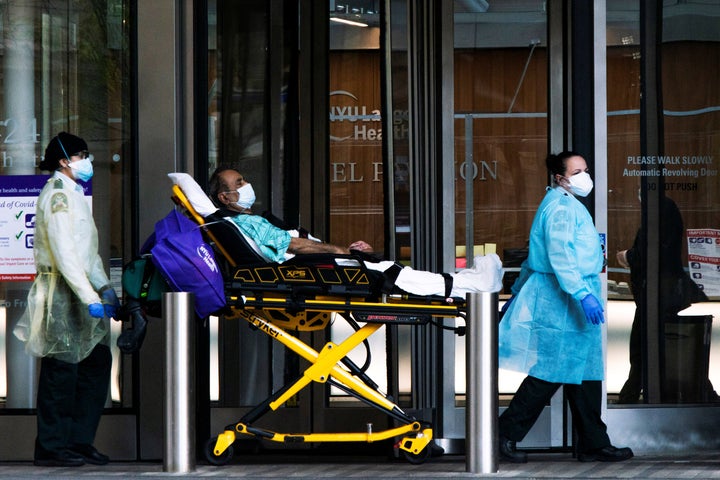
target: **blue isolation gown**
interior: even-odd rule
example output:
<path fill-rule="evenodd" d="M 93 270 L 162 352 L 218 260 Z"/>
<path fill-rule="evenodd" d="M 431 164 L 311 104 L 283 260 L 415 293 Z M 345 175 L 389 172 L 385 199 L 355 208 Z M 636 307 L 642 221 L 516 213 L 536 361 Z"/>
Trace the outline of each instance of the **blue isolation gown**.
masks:
<path fill-rule="evenodd" d="M 536 213 L 530 232 L 529 256 L 523 264 L 521 273 L 513 288 L 514 299 L 499 325 L 499 366 L 505 369 L 522 372 L 548 382 L 578 384 L 585 380 L 602 380 L 604 375 L 602 348 L 601 326 L 588 323 L 580 302 L 589 292 L 601 300 L 601 287 L 599 275 L 603 267 L 604 257 L 598 232 L 586 207 L 563 188 L 557 187 L 548 190 Z"/>

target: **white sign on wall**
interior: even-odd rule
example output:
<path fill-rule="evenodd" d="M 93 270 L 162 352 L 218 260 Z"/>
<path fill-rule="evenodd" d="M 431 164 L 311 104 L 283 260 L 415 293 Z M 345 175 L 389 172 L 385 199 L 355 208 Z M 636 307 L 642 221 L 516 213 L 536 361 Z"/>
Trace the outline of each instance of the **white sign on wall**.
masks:
<path fill-rule="evenodd" d="M 35 215 L 38 196 L 48 179 L 50 175 L 2 175 L 0 179 L 0 281 L 32 281 L 36 273 L 34 262 L 33 249 L 35 226 Z M 88 202 L 91 204 L 91 190 L 90 185 L 81 182 Z"/>
<path fill-rule="evenodd" d="M 707 296 L 720 296 L 720 229 L 687 229 L 688 247 L 688 251 L 689 273 L 694 282 L 700 286 Z"/>

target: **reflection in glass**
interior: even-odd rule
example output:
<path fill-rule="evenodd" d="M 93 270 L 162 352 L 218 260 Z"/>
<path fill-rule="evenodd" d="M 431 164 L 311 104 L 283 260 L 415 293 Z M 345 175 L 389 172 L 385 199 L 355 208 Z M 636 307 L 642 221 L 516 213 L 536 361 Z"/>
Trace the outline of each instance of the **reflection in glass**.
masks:
<path fill-rule="evenodd" d="M 131 187 L 132 152 L 130 140 L 128 9 L 124 0 L 36 2 L 24 1 L 3 2 L 0 6 L 3 22 L 2 94 L 0 100 L 0 175 L 38 175 L 37 165 L 49 140 L 60 131 L 69 131 L 85 138 L 94 156 L 93 212 L 99 235 L 99 250 L 112 281 L 118 285 L 126 249 L 127 196 Z M 31 408 L 35 400 L 36 359 L 29 357 L 14 336 L 6 334 L 2 343 L 6 372 L 7 396 L 5 406 L 11 408 Z M 4 263 L 0 285 L 0 302 L 3 310 L 5 331 L 10 332 L 24 310 L 30 279 L 12 279 L 13 267 Z M 114 348 L 111 393 L 108 406 L 130 406 L 132 402 L 131 358 L 124 358 Z M 25 250 L 19 257 L 32 262 L 32 226 L 16 231 L 17 238 L 23 237 Z M 121 325 L 112 324 L 114 341 Z M 31 212 L 24 207 L 25 216 Z"/>
<path fill-rule="evenodd" d="M 718 177 L 710 159 L 718 158 L 717 127 L 720 116 L 720 89 L 716 80 L 720 66 L 720 40 L 717 5 L 695 2 L 662 5 L 662 41 L 657 50 L 662 77 L 644 79 L 646 85 L 657 83 L 663 116 L 660 129 L 661 155 L 647 156 L 640 146 L 644 134 L 640 122 L 642 58 L 640 44 L 640 2 L 625 2 L 622 6 L 608 2 L 607 22 L 608 150 L 608 248 L 610 260 L 608 271 L 608 294 L 610 301 L 630 302 L 633 298 L 637 304 L 632 332 L 625 330 L 624 338 L 630 348 L 621 354 L 632 363 L 631 369 L 608 369 L 608 393 L 620 393 L 619 403 L 647 402 L 647 398 L 639 392 L 648 378 L 646 371 L 659 371 L 661 401 L 665 403 L 711 401 L 714 397 L 712 383 L 714 372 L 706 366 L 718 347 L 711 340 L 709 318 L 694 307 L 686 310 L 686 299 L 696 302 L 705 300 L 701 295 L 691 295 L 692 280 L 688 284 L 688 229 L 716 228 L 718 204 Z M 634 264 L 615 258 L 615 252 L 643 250 L 642 232 L 634 239 L 642 224 L 643 215 L 659 221 L 659 236 L 648 236 L 648 252 L 659 251 L 658 257 L 643 253 Z M 644 343 L 645 325 L 654 325 L 658 332 L 659 365 L 645 361 Z M 693 279 L 713 301 L 718 295 L 711 279 L 695 275 Z M 658 317 L 652 319 L 643 309 L 645 298 L 657 302 Z M 642 264 L 657 264 L 658 278 L 653 280 L 642 275 Z M 638 200 L 638 190 L 644 186 L 642 202 Z M 618 322 L 609 317 L 609 329 Z M 648 285 L 658 285 L 656 292 L 648 289 Z M 648 210 L 656 203 L 659 211 Z M 620 382 L 616 376 L 628 373 Z M 612 350 L 610 335 L 608 356 Z"/>
<path fill-rule="evenodd" d="M 506 269 L 505 290 L 502 294 L 508 294 L 521 263 L 527 254 L 528 233 L 536 209 L 543 197 L 547 183 L 545 163 L 548 146 L 548 87 L 547 18 L 543 2 L 490 2 L 490 8 L 484 9 L 479 2 L 456 2 L 454 63 L 455 91 L 454 115 L 455 121 L 455 232 L 457 268 L 463 268 L 471 255 L 465 246 L 494 243 Z M 464 393 L 464 336 L 455 340 L 456 358 L 455 393 Z M 513 393 L 525 375 L 501 370 L 499 374 L 500 393 Z"/>

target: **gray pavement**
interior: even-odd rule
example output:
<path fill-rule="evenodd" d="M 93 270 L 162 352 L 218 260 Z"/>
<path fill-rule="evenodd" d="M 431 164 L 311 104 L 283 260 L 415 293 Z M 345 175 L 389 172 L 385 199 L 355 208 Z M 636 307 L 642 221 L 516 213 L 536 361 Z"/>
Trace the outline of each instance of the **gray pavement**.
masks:
<path fill-rule="evenodd" d="M 371 456 L 318 456 L 310 452 L 305 455 L 268 454 L 237 456 L 226 466 L 214 466 L 198 463 L 193 471 L 185 473 L 164 472 L 163 462 L 112 462 L 105 466 L 86 466 L 75 468 L 34 467 L 31 462 L 12 462 L 0 463 L 0 478 L 7 479 L 81 479 L 172 478 L 195 479 L 218 478 L 267 479 L 315 479 L 338 478 L 368 479 L 391 478 L 432 479 L 456 478 L 571 479 L 703 479 L 720 478 L 720 452 L 705 452 L 685 455 L 649 456 L 637 456 L 629 461 L 617 463 L 580 463 L 568 453 L 543 453 L 531 454 L 529 463 L 519 465 L 500 462 L 498 472 L 489 474 L 474 474 L 466 472 L 465 458 L 461 456 L 445 456 L 433 458 L 420 465 L 411 465 L 405 461 Z"/>

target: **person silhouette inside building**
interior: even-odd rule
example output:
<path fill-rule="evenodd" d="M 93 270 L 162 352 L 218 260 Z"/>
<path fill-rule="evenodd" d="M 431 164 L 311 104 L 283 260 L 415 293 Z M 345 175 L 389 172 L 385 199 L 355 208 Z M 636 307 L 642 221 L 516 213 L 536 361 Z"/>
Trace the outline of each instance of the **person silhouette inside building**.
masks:
<path fill-rule="evenodd" d="M 684 225 L 680 211 L 674 201 L 663 194 L 660 199 L 659 270 L 659 292 L 660 332 L 665 322 L 674 318 L 682 310 L 694 303 L 708 300 L 707 296 L 692 280 L 684 269 L 682 258 L 682 244 L 684 240 Z M 617 252 L 616 257 L 619 265 L 630 269 L 630 285 L 636 306 L 630 337 L 629 351 L 630 368 L 629 375 L 619 394 L 618 403 L 637 403 L 640 399 L 642 384 L 643 356 L 641 342 L 642 320 L 642 306 L 646 304 L 647 282 L 642 266 L 647 240 L 645 232 L 639 228 L 631 248 Z"/>

